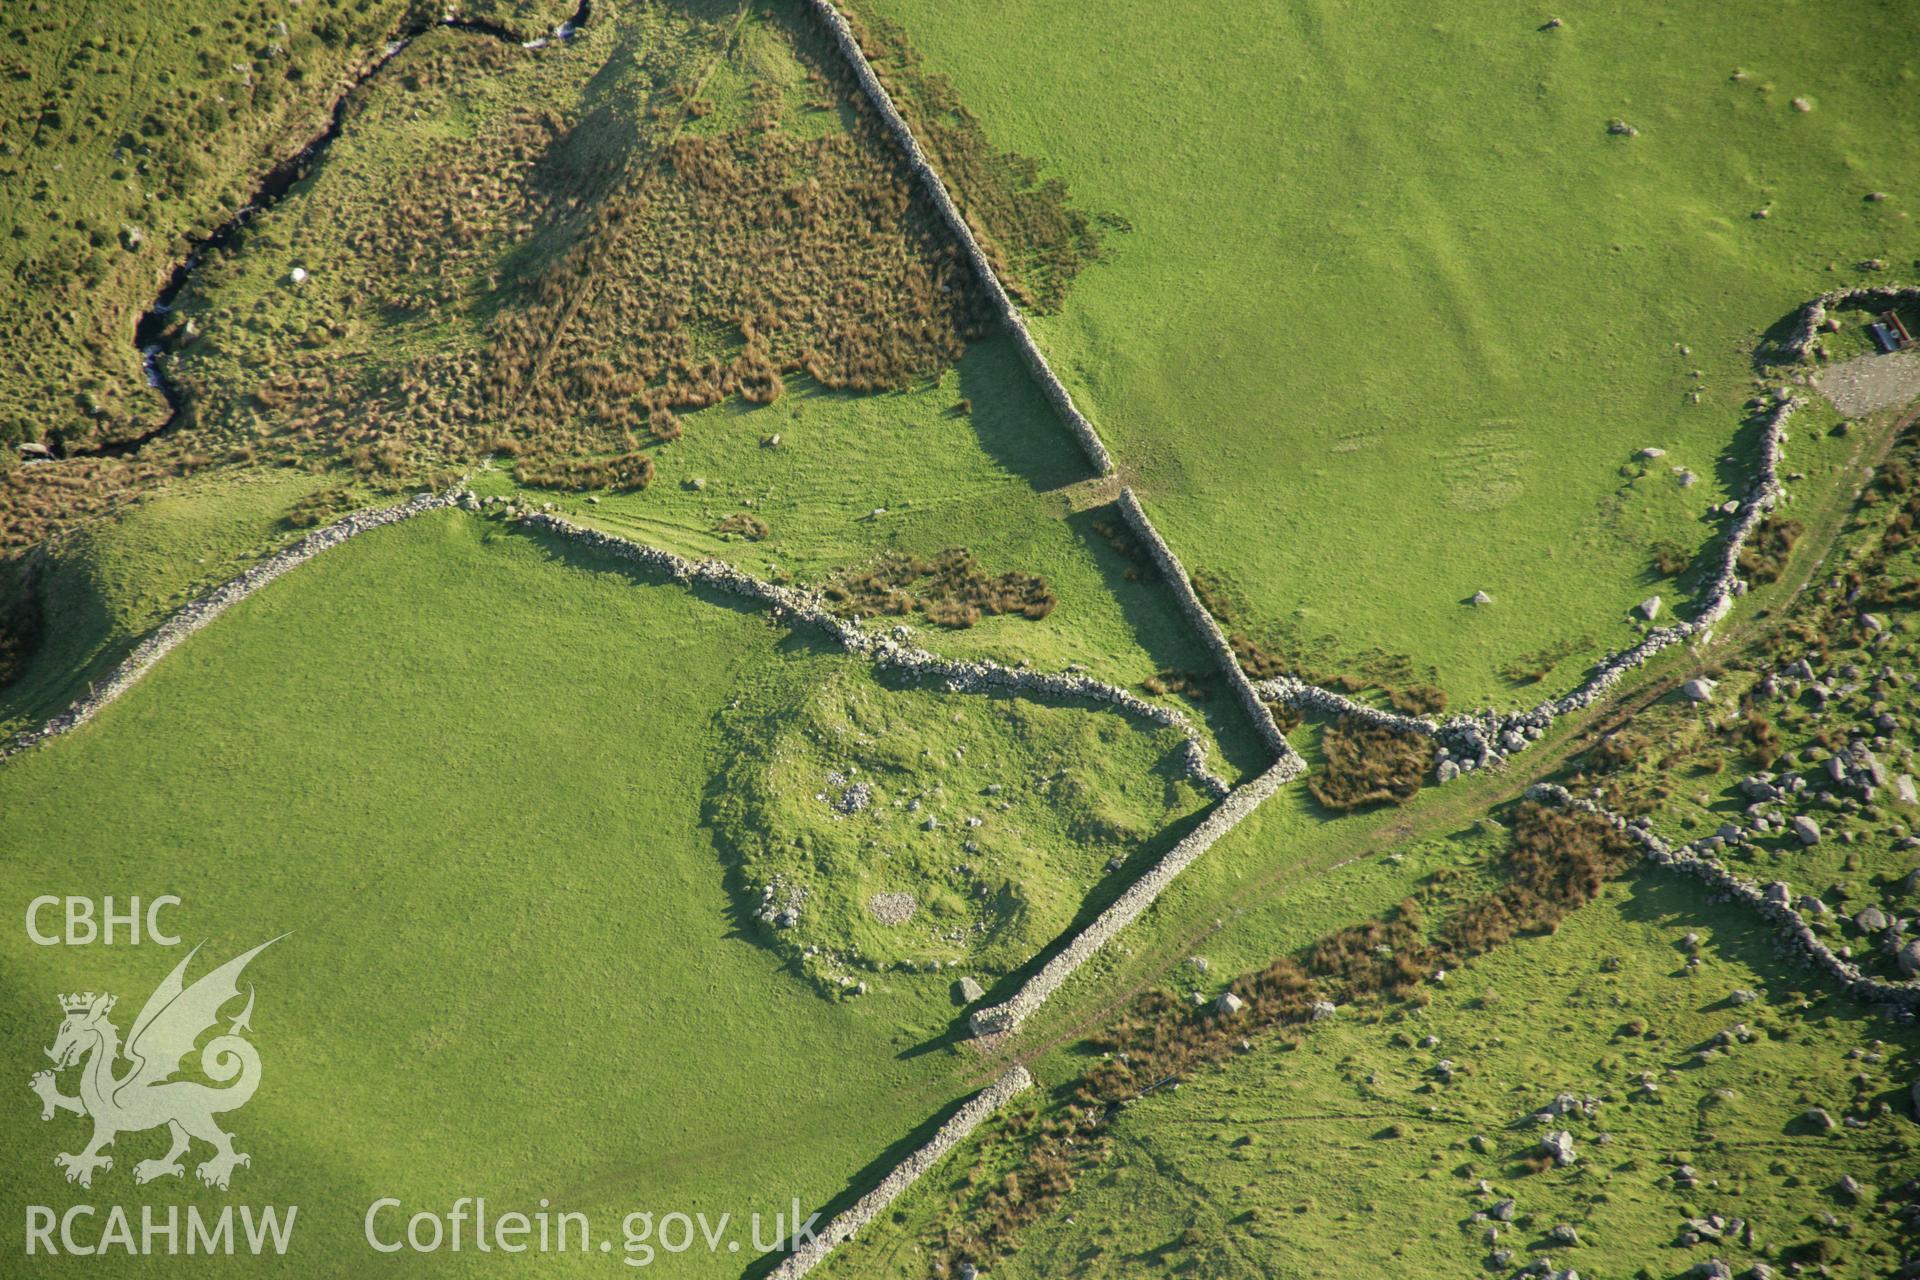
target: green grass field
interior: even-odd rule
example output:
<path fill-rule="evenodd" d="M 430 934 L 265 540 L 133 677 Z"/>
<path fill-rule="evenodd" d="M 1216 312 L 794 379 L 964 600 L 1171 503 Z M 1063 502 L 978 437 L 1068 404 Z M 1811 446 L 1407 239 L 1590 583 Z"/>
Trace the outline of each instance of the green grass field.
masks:
<path fill-rule="evenodd" d="M 146 1201 L 302 1205 L 295 1249 L 302 1275 L 365 1275 L 376 1260 L 359 1242 L 360 1213 L 382 1193 L 440 1209 L 461 1193 L 528 1210 L 539 1196 L 589 1212 L 609 1232 L 628 1209 L 771 1211 L 796 1195 L 810 1211 L 962 1091 L 947 1056 L 904 1053 L 943 1032 L 953 1014 L 947 978 L 887 973 L 863 1002 L 826 1003 L 749 936 L 701 816 L 721 707 L 769 679 L 830 679 L 848 664 L 759 620 L 454 513 L 371 534 L 300 569 L 196 637 L 90 727 L 9 763 L 0 775 L 0 883 L 18 904 L 39 892 L 182 897 L 174 921 L 213 961 L 290 930 L 252 969 L 266 1084 L 233 1124 L 254 1160 L 226 1197 L 197 1186 L 146 1188 Z M 58 1022 L 55 994 L 74 987 L 117 991 L 122 1027 L 182 952 L 122 947 L 68 951 L 29 946 L 18 928 L 7 937 L 0 1023 L 20 1094 L 4 1125 L 14 1159 L 0 1179 L 10 1204 L 73 1202 L 50 1158 L 81 1140 L 78 1120 L 41 1125 L 23 1088 Z M 160 1149 L 156 1136 L 124 1138 L 90 1195 L 101 1204 L 132 1199 L 131 1163 Z M 683 1274 L 736 1273 L 743 1260 L 701 1255 L 672 1260 Z M 468 1274 L 469 1256 L 435 1258 L 436 1273 Z M 178 1274 L 164 1257 L 124 1274 Z"/>
<path fill-rule="evenodd" d="M 1879 258 L 1901 272 L 1920 249 L 1900 179 L 1920 132 L 1908 90 L 1918 67 L 1898 9 L 1882 3 L 1795 4 L 1755 17 L 1716 6 L 1567 7 L 1562 28 L 1542 31 L 1543 11 L 1507 3 L 1452 16 L 1416 6 L 1319 3 L 1256 14 L 1239 7 L 1121 3 L 1095 11 L 1017 0 L 987 9 L 904 0 L 861 0 L 856 9 L 895 21 L 1001 146 L 1037 157 L 1086 210 L 1119 223 L 1058 314 L 1036 321 L 1041 341 L 1190 567 L 1221 576 L 1253 603 L 1244 629 L 1318 669 L 1353 670 L 1379 650 L 1433 666 L 1457 703 L 1516 703 L 1538 695 L 1499 675 L 1519 658 L 1557 653 L 1551 686 L 1572 685 L 1587 661 L 1629 639 L 1628 609 L 1663 586 L 1648 570 L 1653 542 L 1704 543 L 1706 507 L 1741 491 L 1752 464 L 1739 423 L 1756 337 L 1809 295 L 1859 277 L 1855 262 Z M 1621 469 L 1647 445 L 1668 453 L 1637 481 Z M 1681 490 L 1669 467 L 1690 467 L 1701 483 Z M 1461 607 L 1480 588 L 1497 607 Z M 1610 136 L 1616 117 L 1639 135 Z"/>
<path fill-rule="evenodd" d="M 1006 340 L 984 327 L 948 245 L 798 0 L 599 6 L 578 39 L 534 52 L 485 32 L 431 29 L 354 94 L 326 158 L 201 268 L 183 297 L 169 367 L 193 408 L 182 430 L 131 460 L 56 460 L 0 474 L 0 534 L 34 550 L 0 563 L 0 734 L 45 720 L 181 604 L 342 512 L 453 479 L 645 544 L 813 588 L 964 547 L 982 579 L 1039 579 L 1051 608 L 944 626 L 931 608 L 866 618 L 940 654 L 1089 674 L 1180 706 L 1200 725 L 1213 769 L 1241 781 L 1270 759 L 1114 508 L 1131 483 L 1230 628 L 1316 679 L 1445 686 L 1453 709 L 1550 697 L 1641 632 L 1628 610 L 1650 594 L 1684 610 L 1754 465 L 1755 343 L 1811 294 L 1920 272 L 1909 191 L 1920 52 L 1892 0 L 1794 0 L 1763 15 L 1706 6 L 1450 11 L 1327 0 L 1284 8 L 850 0 L 925 59 L 879 58 L 1033 315 L 1037 337 L 1115 452 L 1121 475 L 1094 478 Z M 1745 813 L 1757 716 L 1796 770 L 1872 734 L 1891 774 L 1916 768 L 1909 687 L 1862 673 L 1825 708 L 1751 692 L 1788 649 L 1907 667 L 1920 551 L 1871 559 L 1913 484 L 1904 442 L 1857 506 L 1902 409 L 1845 424 L 1819 400 L 1793 419 L 1785 515 L 1806 525 L 1780 579 L 1757 582 L 1713 642 L 1677 647 L 1507 765 L 1345 816 L 1286 786 L 1199 859 L 1005 1043 L 965 1047 L 961 976 L 999 1000 L 1193 826 L 1207 802 L 1181 771 L 1181 736 L 1102 709 L 911 686 L 760 610 L 496 520 L 449 510 L 355 539 L 235 607 L 84 728 L 0 765 L 0 890 L 17 924 L 0 942 L 6 1205 L 300 1205 L 290 1274 L 614 1273 L 628 1212 L 732 1214 L 732 1242 L 651 1259 L 671 1275 L 759 1274 L 746 1216 L 846 1206 L 1014 1059 L 1042 1084 L 828 1262 L 826 1276 L 950 1277 L 933 1243 L 1013 1166 L 1031 1109 L 1049 1127 L 1143 991 L 1186 1002 L 1415 898 L 1428 918 L 1507 885 L 1512 800 L 1549 776 L 1689 840 Z M 1110 1157 L 982 1267 L 991 1276 L 1507 1275 L 1540 1253 L 1599 1278 L 1677 1276 L 1711 1255 L 1879 1278 L 1909 1249 L 1919 1038 L 1781 963 L 1756 918 L 1637 863 L 1549 936 L 1521 935 L 1399 1003 L 1360 1004 L 1302 1032 L 1264 1033 L 1113 1115 Z M 339 77 L 403 19 L 385 0 L 100 15 L 21 1 L 0 66 L 1 336 L 29 355 L 1 376 L 0 439 L 128 436 L 156 419 L 129 332 L 166 271 L 336 99 Z M 28 1089 L 70 990 L 115 991 L 121 1030 L 186 948 L 33 946 L 16 913 L 37 894 L 180 896 L 170 921 L 208 966 L 283 932 L 250 972 L 264 1086 L 228 1123 L 252 1158 L 227 1192 L 131 1175 L 162 1137 L 127 1134 L 87 1191 L 63 1182 L 52 1156 L 84 1145 L 83 1119 L 40 1120 Z M 1832 903 L 1816 931 L 1892 977 L 1891 937 L 1841 916 L 1912 910 L 1914 811 L 1816 785 L 1823 844 L 1776 832 L 1728 860 Z M 379 1196 L 443 1214 L 459 1197 L 585 1213 L 611 1256 L 375 1255 L 361 1218 Z M 572 0 L 481 0 L 459 12 L 530 36 Z M 165 1258 L 26 1260 L 50 1274 L 180 1275 Z M 1709 705 L 1672 693 L 1611 721 L 1649 682 L 1719 674 Z M 1527 1156 L 1548 1127 L 1574 1131 L 1574 1167 L 1532 1171 Z M 1688 1218 L 1740 1216 L 1754 1235 L 1684 1248 Z M 1525 1118 L 1563 1091 L 1598 1099 L 1596 1115 L 1538 1127 Z M 1290 738 L 1319 771 L 1325 722 L 1310 717 Z M 1474 1213 L 1516 1198 L 1496 1240 Z M 1866 350 L 1852 313 L 1832 350 Z"/>
<path fill-rule="evenodd" d="M 44 549 L 31 590 L 39 608 L 41 641 L 24 670 L 0 691 L 0 731 L 13 732 L 45 720 L 80 696 L 88 680 L 119 659 L 132 643 L 204 589 L 233 576 L 300 535 L 286 523 L 289 512 L 325 484 L 321 478 L 303 473 L 270 472 L 213 476 L 176 485 L 127 506 Z"/>
<path fill-rule="evenodd" d="M 1674 1276 L 1715 1255 L 1743 1269 L 1802 1247 L 1829 1249 L 1833 1276 L 1887 1276 L 1895 1263 L 1886 1208 L 1877 1198 L 1910 1175 L 1916 1130 L 1907 1093 L 1920 1041 L 1800 983 L 1773 960 L 1765 932 L 1738 910 L 1707 907 L 1693 889 L 1647 876 L 1577 915 L 1550 938 L 1521 941 L 1454 973 L 1427 1009 L 1382 1018 L 1357 1016 L 1314 1029 L 1290 1052 L 1271 1042 L 1126 1110 L 1113 1131 L 1119 1154 L 993 1272 L 1002 1276 L 1131 1275 L 1145 1270 L 1215 1276 L 1475 1274 L 1496 1247 L 1515 1251 L 1505 1274 L 1543 1253 L 1587 1276 Z M 1528 1174 L 1518 1162 L 1549 1128 L 1572 1131 L 1580 1158 L 1573 1167 Z M 1677 1245 L 1688 1218 L 1738 1217 L 1753 1225 L 1754 1241 Z M 1594 1116 L 1536 1126 L 1527 1117 L 1565 1092 L 1599 1101 Z M 1817 1134 L 1799 1119 L 1814 1106 L 1861 1123 Z M 1685 933 L 1700 934 L 1708 961 L 1698 977 L 1683 975 Z M 1740 1023 L 1757 1037 L 1696 1060 L 1697 1051 Z M 1509 1196 L 1518 1202 L 1512 1225 L 1473 1218 Z M 1832 1189 L 1847 1174 L 1874 1188 L 1859 1205 Z M 1572 1224 L 1581 1243 L 1569 1248 L 1550 1239 L 1557 1224 Z M 1699 1173 L 1696 1187 L 1677 1188 L 1671 1176 L 1684 1163 Z M 1737 1007 L 1727 997 L 1741 989 L 1765 992 L 1761 1001 Z M 1435 1071 L 1441 1059 L 1457 1064 L 1450 1084 Z M 1638 1087 L 1644 1072 L 1659 1086 L 1651 1096 Z"/>

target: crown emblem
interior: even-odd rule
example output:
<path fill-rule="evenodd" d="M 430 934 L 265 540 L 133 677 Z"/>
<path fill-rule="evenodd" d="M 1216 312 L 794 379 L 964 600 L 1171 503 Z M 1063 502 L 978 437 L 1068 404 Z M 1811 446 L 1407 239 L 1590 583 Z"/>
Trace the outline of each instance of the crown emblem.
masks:
<path fill-rule="evenodd" d="M 69 1013 L 85 1012 L 90 1009 L 96 997 L 94 992 L 89 991 L 83 994 L 61 995 L 60 1001 L 63 1011 Z"/>

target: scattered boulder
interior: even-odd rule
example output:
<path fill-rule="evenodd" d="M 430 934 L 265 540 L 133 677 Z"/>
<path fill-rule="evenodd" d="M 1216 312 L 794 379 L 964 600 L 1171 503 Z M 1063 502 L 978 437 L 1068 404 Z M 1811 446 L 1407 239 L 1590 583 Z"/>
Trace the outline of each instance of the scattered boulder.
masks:
<path fill-rule="evenodd" d="M 1232 992 L 1228 991 L 1222 993 L 1213 1003 L 1214 1012 L 1229 1016 L 1239 1013 L 1245 1006 L 1245 1001 Z"/>
<path fill-rule="evenodd" d="M 1644 600 L 1637 606 L 1636 610 L 1646 621 L 1652 621 L 1659 613 L 1662 606 L 1662 598 L 1656 595 Z"/>
<path fill-rule="evenodd" d="M 1913 939 L 1902 946 L 1898 953 L 1898 964 L 1903 975 L 1910 978 L 1920 976 L 1920 939 Z"/>
<path fill-rule="evenodd" d="M 1916 787 L 1915 779 L 1910 774 L 1901 774 L 1894 778 L 1892 785 L 1895 802 L 1909 806 L 1920 804 L 1920 788 Z"/>
<path fill-rule="evenodd" d="M 1491 604 L 1493 600 L 1492 596 L 1484 590 L 1477 590 L 1470 599 L 1470 603 L 1475 606 L 1483 606 Z"/>
<path fill-rule="evenodd" d="M 1652 460 L 1665 456 L 1666 450 L 1656 447 L 1646 447 L 1637 451 L 1635 458 L 1643 460 Z"/>
<path fill-rule="evenodd" d="M 1552 1157 L 1556 1165 L 1563 1167 L 1573 1164 L 1577 1158 L 1572 1135 L 1566 1130 L 1556 1130 L 1546 1135 L 1541 1144 L 1543 1151 Z"/>
<path fill-rule="evenodd" d="M 295 266 L 288 272 L 288 279 L 290 283 L 298 285 L 304 282 L 309 278 L 309 274 L 303 267 Z"/>
<path fill-rule="evenodd" d="M 1815 820 L 1805 815 L 1795 815 L 1790 822 L 1794 833 L 1804 846 L 1810 847 L 1820 843 L 1822 836 L 1821 829 Z"/>
<path fill-rule="evenodd" d="M 1870 905 L 1853 916 L 1855 927 L 1864 933 L 1878 933 L 1889 927 L 1892 921 L 1879 907 Z"/>
<path fill-rule="evenodd" d="M 1705 702 L 1710 700 L 1716 686 L 1714 681 L 1703 678 L 1695 678 L 1687 681 L 1681 687 L 1684 695 L 1693 702 Z"/>
<path fill-rule="evenodd" d="M 1823 1108 L 1815 1106 L 1802 1113 L 1801 1121 L 1809 1128 L 1817 1132 L 1828 1132 L 1836 1128 L 1837 1124 L 1832 1115 Z"/>
<path fill-rule="evenodd" d="M 962 1004 L 971 1004 L 981 999 L 985 994 L 984 986 L 973 977 L 967 975 L 954 984 L 955 999 Z"/>
<path fill-rule="evenodd" d="M 1511 1222 L 1517 1214 L 1517 1202 L 1510 1197 L 1499 1201 L 1488 1210 L 1488 1216 L 1496 1221 L 1505 1222 Z"/>

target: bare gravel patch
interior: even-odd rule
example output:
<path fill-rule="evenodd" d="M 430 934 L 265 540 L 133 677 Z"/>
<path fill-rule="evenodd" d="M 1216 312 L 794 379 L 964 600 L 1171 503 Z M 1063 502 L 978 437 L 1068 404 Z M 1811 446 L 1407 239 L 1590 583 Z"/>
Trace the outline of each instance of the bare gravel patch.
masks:
<path fill-rule="evenodd" d="M 1888 354 L 1869 354 L 1845 361 L 1821 373 L 1814 382 L 1844 418 L 1855 418 L 1883 409 L 1906 404 L 1920 397 L 1920 351 L 1904 351 Z"/>
<path fill-rule="evenodd" d="M 912 893 L 901 891 L 875 893 L 868 901 L 868 907 L 873 916 L 884 926 L 897 926 L 907 923 L 917 911 L 917 900 Z"/>

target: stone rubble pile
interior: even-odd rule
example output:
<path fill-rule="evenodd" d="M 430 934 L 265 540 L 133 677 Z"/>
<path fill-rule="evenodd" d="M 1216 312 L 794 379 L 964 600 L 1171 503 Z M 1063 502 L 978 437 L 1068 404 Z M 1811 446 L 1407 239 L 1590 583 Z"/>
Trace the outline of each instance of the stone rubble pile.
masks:
<path fill-rule="evenodd" d="M 1587 800 L 1576 798 L 1558 784 L 1540 783 L 1528 788 L 1528 798 L 1593 814 L 1640 844 L 1647 861 L 1693 875 L 1716 892 L 1716 899 L 1742 903 L 1779 928 L 1781 942 L 1790 953 L 1824 972 L 1849 996 L 1864 1003 L 1894 1006 L 1899 1021 L 1911 1021 L 1920 1007 L 1920 981 L 1891 982 L 1864 974 L 1859 967 L 1833 950 L 1810 927 L 1792 903 L 1790 887 L 1779 880 L 1765 886 L 1735 874 L 1711 854 L 1703 840 L 1676 848 L 1650 830 L 1643 821 L 1630 821 Z"/>
<path fill-rule="evenodd" d="M 858 1231 L 871 1223 L 920 1177 L 999 1108 L 1032 1085 L 1032 1077 L 1025 1067 L 1016 1064 L 987 1088 L 966 1102 L 923 1146 L 911 1153 L 871 1190 L 805 1242 L 800 1243 L 769 1274 L 769 1280 L 798 1280 L 821 1262 L 837 1246 L 852 1238 Z"/>
<path fill-rule="evenodd" d="M 442 494 L 422 494 L 394 506 L 354 513 L 306 536 L 182 607 L 133 648 L 127 656 L 91 687 L 89 693 L 39 728 L 22 733 L 0 747 L 0 761 L 85 724 L 107 705 L 138 683 L 159 661 L 192 634 L 210 623 L 227 609 L 295 567 L 361 533 L 455 504 L 464 494 L 457 490 Z"/>

